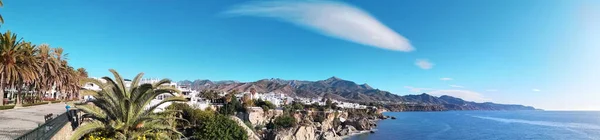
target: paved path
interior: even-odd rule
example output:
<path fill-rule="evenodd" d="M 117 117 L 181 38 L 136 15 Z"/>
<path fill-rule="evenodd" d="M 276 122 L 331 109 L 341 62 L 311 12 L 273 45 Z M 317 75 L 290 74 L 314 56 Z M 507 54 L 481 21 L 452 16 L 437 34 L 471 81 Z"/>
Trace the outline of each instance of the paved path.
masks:
<path fill-rule="evenodd" d="M 66 112 L 65 105 L 64 103 L 56 103 L 52 104 L 44 105 L 40 105 L 29 107 L 21 108 L 6 110 L 0 110 L 0 140 L 5 140 L 13 139 L 35 128 L 40 124 L 44 124 L 44 115 L 52 113 L 55 117 L 65 112 Z"/>

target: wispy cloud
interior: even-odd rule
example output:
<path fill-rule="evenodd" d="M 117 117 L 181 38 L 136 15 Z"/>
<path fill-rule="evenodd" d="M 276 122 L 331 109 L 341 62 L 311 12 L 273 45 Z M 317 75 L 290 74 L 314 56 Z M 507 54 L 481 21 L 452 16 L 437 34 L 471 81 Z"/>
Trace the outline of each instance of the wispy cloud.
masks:
<path fill-rule="evenodd" d="M 464 86 L 456 85 L 449 85 L 450 87 L 459 88 L 464 88 Z"/>
<path fill-rule="evenodd" d="M 532 89 L 532 91 L 536 92 L 540 92 L 542 90 L 538 89 Z"/>
<path fill-rule="evenodd" d="M 481 94 L 477 92 L 468 90 L 435 90 L 428 93 L 432 95 L 439 96 L 446 95 L 460 98 L 464 100 L 470 101 L 481 102 L 486 102 L 491 101 L 490 99 L 486 98 Z"/>
<path fill-rule="evenodd" d="M 427 70 L 432 68 L 435 64 L 432 63 L 425 59 L 417 59 L 415 63 L 415 65 L 416 65 L 422 69 L 423 69 Z"/>
<path fill-rule="evenodd" d="M 420 93 L 424 92 L 433 90 L 435 89 L 427 88 L 420 88 L 409 86 L 405 86 L 405 88 L 407 88 L 410 92 L 419 93 Z"/>
<path fill-rule="evenodd" d="M 398 51 L 412 51 L 413 49 L 408 40 L 383 24 L 366 12 L 357 7 L 345 3 L 340 1 L 293 1 L 258 1 L 250 2 L 235 6 L 225 11 L 224 14 L 234 16 L 251 16 L 273 18 L 298 25 L 317 32 L 324 35 L 349 41 L 365 45 Z"/>
<path fill-rule="evenodd" d="M 492 92 L 497 92 L 499 90 L 495 89 L 489 89 L 485 91 Z"/>
<path fill-rule="evenodd" d="M 454 79 L 451 78 L 440 78 L 440 80 L 445 81 L 449 81 Z"/>

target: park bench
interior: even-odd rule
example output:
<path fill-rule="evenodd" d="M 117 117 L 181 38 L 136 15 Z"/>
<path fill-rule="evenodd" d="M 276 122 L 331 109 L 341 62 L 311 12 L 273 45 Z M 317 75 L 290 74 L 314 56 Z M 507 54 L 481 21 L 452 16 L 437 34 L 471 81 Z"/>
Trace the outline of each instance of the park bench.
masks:
<path fill-rule="evenodd" d="M 48 114 L 44 116 L 45 122 L 48 122 L 49 120 L 53 120 L 52 119 L 53 114 L 51 113 L 49 114 Z"/>

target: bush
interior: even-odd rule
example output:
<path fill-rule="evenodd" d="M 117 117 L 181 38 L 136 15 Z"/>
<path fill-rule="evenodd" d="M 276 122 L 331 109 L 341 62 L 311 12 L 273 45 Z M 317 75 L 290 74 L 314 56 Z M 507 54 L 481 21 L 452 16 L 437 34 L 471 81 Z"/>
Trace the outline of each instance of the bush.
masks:
<path fill-rule="evenodd" d="M 52 103 L 60 103 L 62 101 L 49 101 Z"/>
<path fill-rule="evenodd" d="M 275 129 L 290 128 L 296 126 L 296 119 L 292 116 L 286 115 L 282 115 L 284 116 L 279 116 L 276 118 L 275 119 L 273 123 L 275 125 L 273 126 Z"/>
<path fill-rule="evenodd" d="M 242 127 L 238 125 L 238 123 L 230 119 L 226 116 L 218 114 L 211 115 L 211 117 L 204 119 L 198 127 L 193 128 L 193 135 L 190 139 L 206 140 L 210 139 L 229 140 L 247 140 L 248 138 L 246 132 Z"/>
<path fill-rule="evenodd" d="M 274 104 L 269 101 L 264 101 L 260 99 L 257 100 L 256 101 L 255 99 L 254 104 L 257 106 L 261 107 L 265 112 L 269 110 L 270 109 L 274 109 L 277 107 Z"/>
<path fill-rule="evenodd" d="M 8 105 L 4 106 L 0 106 L 0 110 L 2 110 L 13 109 L 15 105 Z"/>
<path fill-rule="evenodd" d="M 49 103 L 45 101 L 42 102 L 40 102 L 28 104 L 23 104 L 22 106 L 24 107 L 33 106 L 47 104 Z"/>
<path fill-rule="evenodd" d="M 246 132 L 238 123 L 224 115 L 218 114 L 211 110 L 202 110 L 193 108 L 188 105 L 184 103 L 173 103 L 166 109 L 171 110 L 179 110 L 181 118 L 188 121 L 181 121 L 177 123 L 177 127 L 179 130 L 183 130 L 183 134 L 193 140 L 219 139 L 220 140 L 247 140 L 248 138 Z"/>
<path fill-rule="evenodd" d="M 266 127 L 263 125 L 257 125 L 253 128 L 256 130 L 261 130 Z"/>
<path fill-rule="evenodd" d="M 317 114 L 313 120 L 315 122 L 323 122 L 325 119 L 326 118 L 322 115 L 324 114 Z"/>
<path fill-rule="evenodd" d="M 233 96 L 232 97 L 230 102 L 223 105 L 224 106 L 220 108 L 219 111 L 220 114 L 230 116 L 228 115 L 233 115 L 237 112 L 245 112 L 245 109 L 239 101 Z"/>

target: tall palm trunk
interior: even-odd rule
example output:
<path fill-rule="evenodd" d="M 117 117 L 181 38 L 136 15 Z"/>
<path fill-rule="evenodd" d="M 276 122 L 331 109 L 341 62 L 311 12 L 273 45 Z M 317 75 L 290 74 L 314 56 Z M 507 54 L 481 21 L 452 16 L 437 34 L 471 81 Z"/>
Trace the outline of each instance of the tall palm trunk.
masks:
<path fill-rule="evenodd" d="M 0 97 L 1 101 L 0 102 L 0 106 L 4 105 L 4 95 L 5 97 L 4 88 L 4 74 L 1 74 L 0 83 Z"/>
<path fill-rule="evenodd" d="M 22 92 L 21 94 L 22 90 L 21 92 L 22 87 L 21 89 L 18 85 L 16 88 L 15 86 L 16 93 L 17 91 L 16 96 L 16 100 L 15 107 L 22 107 L 21 98 Z"/>

